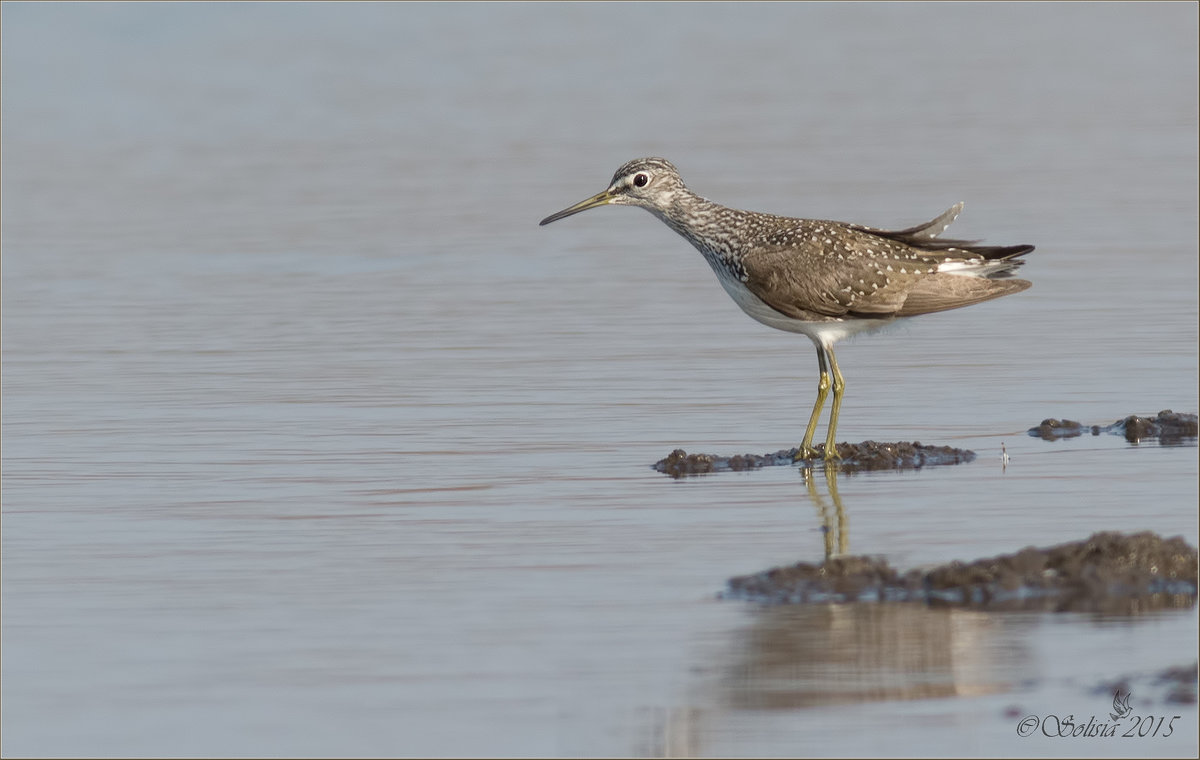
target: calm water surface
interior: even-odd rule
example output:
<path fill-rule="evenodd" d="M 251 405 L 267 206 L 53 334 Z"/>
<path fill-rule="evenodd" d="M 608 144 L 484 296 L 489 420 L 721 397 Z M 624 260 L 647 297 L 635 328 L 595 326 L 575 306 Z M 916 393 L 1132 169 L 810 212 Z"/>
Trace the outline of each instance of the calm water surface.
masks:
<path fill-rule="evenodd" d="M 241 5 L 4 5 L 3 32 L 3 752 L 7 755 L 1172 755 L 1196 754 L 1196 706 L 1165 704 L 1149 676 L 1196 659 L 1195 610 L 1129 618 L 986 614 L 913 608 L 766 608 L 714 598 L 728 577 L 822 556 L 830 484 L 790 468 L 671 481 L 648 467 L 671 450 L 757 453 L 797 445 L 816 388 L 809 342 L 753 323 L 723 293 L 698 255 L 649 214 L 603 208 L 541 230 L 537 220 L 602 188 L 618 164 L 637 155 L 668 155 L 698 192 L 733 206 L 894 227 L 919 222 L 964 199 L 957 236 L 1038 245 L 1023 272 L 1036 287 L 1012 298 L 917 321 L 839 347 L 848 388 L 840 429 L 843 440 L 912 440 L 972 448 L 980 457 L 969 466 L 840 478 L 848 548 L 905 568 L 1084 538 L 1096 530 L 1151 530 L 1197 543 L 1197 450 L 1102 436 L 1047 443 L 1023 434 L 1047 416 L 1105 424 L 1128 414 L 1197 410 L 1197 65 L 1195 5 Z M 1182 714 L 1173 738 L 1093 741 L 1017 737 L 1023 715 L 1108 715 L 1112 697 L 1097 686 L 1129 677 L 1136 711 Z"/>

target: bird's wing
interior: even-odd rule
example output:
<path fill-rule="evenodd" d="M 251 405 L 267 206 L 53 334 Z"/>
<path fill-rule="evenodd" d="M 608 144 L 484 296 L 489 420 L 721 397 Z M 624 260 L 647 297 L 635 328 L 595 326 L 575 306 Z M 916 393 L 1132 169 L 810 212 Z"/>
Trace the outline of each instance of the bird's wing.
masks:
<path fill-rule="evenodd" d="M 895 316 L 913 316 L 959 308 L 1000 297 L 1024 290 L 1031 286 L 1030 281 L 1018 279 L 992 279 L 952 274 L 937 273 L 930 276 L 922 277 L 907 290 L 903 306 L 895 312 Z"/>
<path fill-rule="evenodd" d="M 818 237 L 817 243 L 804 235 L 798 244 L 793 237 L 784 243 L 758 245 L 745 254 L 742 261 L 748 289 L 773 308 L 788 316 L 804 320 L 849 316 L 887 317 L 896 314 L 903 308 L 909 291 L 922 277 L 936 270 L 938 262 L 902 244 L 840 224 L 831 238 Z M 826 230 L 832 224 L 823 221 Z"/>
<path fill-rule="evenodd" d="M 1018 279 L 994 280 L 985 277 L 937 272 L 940 263 L 979 257 L 975 249 L 924 250 L 847 225 L 837 225 L 829 237 L 792 235 L 780 242 L 759 244 L 743 256 L 747 288 L 771 307 L 795 319 L 808 320 L 835 317 L 872 317 L 911 316 L 963 307 L 1028 288 L 1030 283 Z M 820 222 L 826 230 L 837 223 Z"/>

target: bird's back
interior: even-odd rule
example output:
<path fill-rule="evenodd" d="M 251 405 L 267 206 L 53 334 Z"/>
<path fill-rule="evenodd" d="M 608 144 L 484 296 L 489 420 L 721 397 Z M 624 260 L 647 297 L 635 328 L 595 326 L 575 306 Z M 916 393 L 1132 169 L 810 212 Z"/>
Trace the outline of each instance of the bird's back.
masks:
<path fill-rule="evenodd" d="M 828 220 L 810 220 L 731 210 L 713 215 L 723 220 L 727 233 L 718 248 L 723 259 L 749 292 L 775 310 L 792 319 L 818 322 L 843 319 L 904 317 L 957 308 L 1017 292 L 1030 286 L 1030 282 L 1009 277 L 1020 264 L 1019 257 L 1033 250 L 1033 246 L 981 246 L 972 241 L 936 238 L 954 216 L 959 205 L 927 224 L 892 232 Z"/>

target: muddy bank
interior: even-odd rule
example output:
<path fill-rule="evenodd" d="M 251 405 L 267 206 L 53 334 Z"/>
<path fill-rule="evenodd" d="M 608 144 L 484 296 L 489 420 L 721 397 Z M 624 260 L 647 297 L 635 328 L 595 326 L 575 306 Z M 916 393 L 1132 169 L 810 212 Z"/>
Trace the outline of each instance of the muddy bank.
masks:
<path fill-rule="evenodd" d="M 918 602 L 936 606 L 954 606 L 991 610 L 1081 611 L 1132 614 L 1167 608 L 1191 608 L 1197 597 L 1197 551 L 1178 536 L 1167 540 L 1151 532 L 1134 534 L 1098 533 L 1085 540 L 1044 548 L 1029 547 L 1013 554 L 984 559 L 965 564 L 957 561 L 925 571 L 911 570 L 902 575 L 881 558 L 858 556 L 836 557 L 818 565 L 804 563 L 731 579 L 722 597 L 773 603 Z"/>
<path fill-rule="evenodd" d="M 1085 425 L 1073 420 L 1046 419 L 1039 425 L 1028 430 L 1028 435 L 1050 441 L 1080 436 L 1086 434 L 1097 436 L 1103 433 L 1121 435 L 1131 442 L 1157 438 L 1162 445 L 1176 445 L 1187 439 L 1196 439 L 1198 426 L 1196 414 L 1176 413 L 1170 410 L 1163 410 L 1153 417 L 1148 418 L 1135 415 L 1130 415 L 1109 425 Z"/>
<path fill-rule="evenodd" d="M 1109 425 L 1087 425 L 1071 420 L 1047 419 L 1027 431 L 1029 435 L 1051 441 L 1085 435 L 1117 434 L 1132 442 L 1157 438 L 1161 445 L 1175 445 L 1197 438 L 1198 415 L 1165 410 L 1150 418 L 1130 415 Z M 890 442 L 865 441 L 860 443 L 838 443 L 838 471 L 848 473 L 879 470 L 914 470 L 929 466 L 959 464 L 973 461 L 976 455 L 973 451 L 945 446 L 926 446 L 916 442 Z M 726 456 L 711 454 L 690 454 L 678 448 L 653 465 L 654 469 L 675 478 L 718 472 L 754 470 L 769 466 L 778 466 L 823 464 L 824 444 L 818 444 L 816 456 L 796 461 L 798 447 L 762 454 L 749 453 Z"/>
<path fill-rule="evenodd" d="M 874 470 L 910 470 L 930 466 L 971 462 L 975 457 L 975 452 L 944 446 L 925 446 L 917 442 L 884 443 L 872 441 L 866 441 L 857 444 L 845 443 L 836 444 L 841 459 L 836 465 L 840 472 L 852 472 Z M 749 454 L 722 456 L 707 454 L 688 454 L 679 448 L 653 465 L 654 469 L 675 478 L 714 472 L 751 470 L 765 467 L 797 464 L 798 447 L 761 455 Z M 817 445 L 817 457 L 798 461 L 801 465 L 823 464 L 824 444 Z"/>

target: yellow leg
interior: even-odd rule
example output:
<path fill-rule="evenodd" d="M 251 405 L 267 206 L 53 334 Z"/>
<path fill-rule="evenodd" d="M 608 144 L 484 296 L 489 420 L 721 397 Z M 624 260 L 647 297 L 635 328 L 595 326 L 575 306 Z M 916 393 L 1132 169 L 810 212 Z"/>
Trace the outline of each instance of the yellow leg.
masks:
<path fill-rule="evenodd" d="M 823 347 L 818 346 L 819 376 L 818 393 L 804 437 L 798 451 L 794 457 L 795 462 L 816 457 L 817 453 L 812 447 L 812 442 L 824 403 L 831 386 L 831 380 L 825 357 L 825 351 Z"/>
<path fill-rule="evenodd" d="M 827 350 L 832 371 L 832 378 L 833 400 L 829 426 L 824 455 L 826 462 L 840 459 L 836 444 L 836 431 L 845 385 L 844 379 L 837 364 L 833 350 L 831 345 Z"/>

